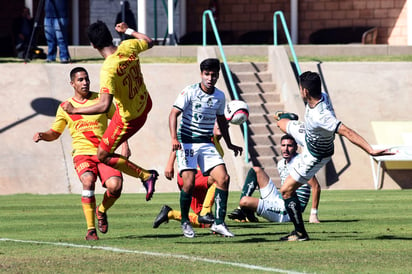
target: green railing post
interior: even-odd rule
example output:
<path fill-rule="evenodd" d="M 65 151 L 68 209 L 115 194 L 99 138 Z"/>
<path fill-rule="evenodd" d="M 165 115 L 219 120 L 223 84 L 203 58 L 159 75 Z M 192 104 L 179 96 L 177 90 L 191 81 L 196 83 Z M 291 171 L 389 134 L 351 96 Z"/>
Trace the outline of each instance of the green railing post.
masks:
<path fill-rule="evenodd" d="M 226 58 L 220 38 L 215 22 L 212 11 L 211 10 L 207 10 L 203 12 L 202 22 L 203 36 L 203 44 L 204 48 L 207 44 L 206 29 L 206 19 L 208 15 L 212 28 L 213 32 L 215 36 L 218 47 L 223 61 L 223 63 L 233 95 L 236 100 L 240 100 L 233 80 L 232 75 L 228 66 Z M 247 163 L 249 162 L 248 143 L 248 131 L 246 122 L 244 121 L 243 126 L 245 149 L 245 162 Z"/>
<path fill-rule="evenodd" d="M 274 41 L 274 45 L 277 46 L 278 45 L 277 38 L 277 22 L 276 17 L 279 16 L 288 42 L 295 65 L 297 71 L 299 76 L 301 73 L 301 71 L 299 63 L 297 58 L 295 52 L 291 38 L 289 32 L 286 21 L 285 19 L 282 11 L 276 11 L 273 16 L 273 23 Z"/>

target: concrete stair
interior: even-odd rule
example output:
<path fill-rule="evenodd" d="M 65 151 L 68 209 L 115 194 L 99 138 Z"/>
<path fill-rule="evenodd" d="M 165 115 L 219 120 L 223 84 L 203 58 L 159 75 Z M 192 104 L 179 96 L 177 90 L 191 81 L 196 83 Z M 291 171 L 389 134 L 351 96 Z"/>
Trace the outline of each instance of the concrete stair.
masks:
<path fill-rule="evenodd" d="M 280 184 L 280 179 L 276 167 L 277 161 L 281 158 L 280 153 L 280 139 L 283 134 L 276 126 L 275 122 L 272 116 L 276 110 L 280 110 L 284 108 L 280 98 L 280 94 L 277 89 L 276 83 L 272 82 L 272 76 L 268 69 L 267 63 L 229 63 L 229 67 L 238 92 L 239 98 L 248 104 L 250 113 L 248 122 L 249 146 L 249 153 L 252 164 L 264 168 L 267 173 L 278 187 Z"/>

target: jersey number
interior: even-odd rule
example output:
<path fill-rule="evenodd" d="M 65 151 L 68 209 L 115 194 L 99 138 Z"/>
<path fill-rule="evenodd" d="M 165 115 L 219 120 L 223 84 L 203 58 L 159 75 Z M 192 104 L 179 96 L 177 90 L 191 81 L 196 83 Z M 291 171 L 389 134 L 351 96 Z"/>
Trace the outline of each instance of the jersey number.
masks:
<path fill-rule="evenodd" d="M 140 66 L 136 65 L 131 67 L 130 68 L 129 72 L 126 76 L 123 81 L 123 85 L 128 86 L 129 92 L 129 99 L 131 99 L 135 97 L 138 92 L 138 88 L 142 85 L 142 79 L 139 67 Z"/>
<path fill-rule="evenodd" d="M 186 159 L 188 157 L 193 157 L 194 153 L 193 149 L 185 149 L 185 155 Z"/>

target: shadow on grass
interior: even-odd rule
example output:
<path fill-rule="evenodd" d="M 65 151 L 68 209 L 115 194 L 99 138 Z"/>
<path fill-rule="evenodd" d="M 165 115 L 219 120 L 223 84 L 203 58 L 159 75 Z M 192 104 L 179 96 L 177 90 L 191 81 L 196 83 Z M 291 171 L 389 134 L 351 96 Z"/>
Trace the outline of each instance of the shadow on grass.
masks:
<path fill-rule="evenodd" d="M 401 237 L 393 235 L 382 235 L 384 236 L 379 236 L 374 239 L 381 240 L 412 240 L 412 237 Z"/>
<path fill-rule="evenodd" d="M 323 223 L 345 223 L 358 222 L 361 221 L 357 219 L 351 220 L 327 220 L 321 219 L 320 222 Z M 320 225 L 318 224 L 313 224 L 316 225 Z"/>

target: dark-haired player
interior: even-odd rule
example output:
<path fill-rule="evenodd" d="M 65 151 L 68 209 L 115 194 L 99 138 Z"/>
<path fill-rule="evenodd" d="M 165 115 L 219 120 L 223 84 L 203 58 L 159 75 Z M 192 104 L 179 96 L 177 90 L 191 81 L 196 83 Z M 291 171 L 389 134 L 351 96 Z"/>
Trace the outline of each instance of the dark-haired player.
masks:
<path fill-rule="evenodd" d="M 97 147 L 107 127 L 108 118 L 112 117 L 115 111 L 115 107 L 113 104 L 107 113 L 92 115 L 71 115 L 65 112 L 60 104 L 57 111 L 55 120 L 52 126 L 48 131 L 42 132 L 37 132 L 32 139 L 36 142 L 41 140 L 46 141 L 54 141 L 60 137 L 66 127 L 69 129 L 72 139 L 72 145 L 73 149 L 72 153 L 74 165 L 83 187 L 81 200 L 88 230 L 85 240 L 99 240 L 96 230 L 95 225 L 95 214 L 97 215 L 99 232 L 106 233 L 108 232 L 107 210 L 114 204 L 121 194 L 123 182 L 122 174 L 117 170 L 100 162 L 96 157 Z M 90 83 L 87 71 L 81 67 L 75 67 L 70 74 L 70 83 L 74 90 L 74 96 L 66 100 L 75 106 L 88 106 L 94 104 L 94 101 L 98 99 L 98 93 L 89 91 Z M 107 188 L 101 204 L 97 207 L 94 193 L 97 176 L 101 180 L 103 187 Z M 130 154 L 126 141 L 122 146 L 122 154 L 127 158 Z"/>
<path fill-rule="evenodd" d="M 280 239 L 286 241 L 304 241 L 309 239 L 302 218 L 302 212 L 299 201 L 296 194 L 296 190 L 316 174 L 331 158 L 334 152 L 334 139 L 336 133 L 340 134 L 372 156 L 385 155 L 391 155 L 394 154 L 385 149 L 378 150 L 371 147 L 367 141 L 353 130 L 344 125 L 341 121 L 336 118 L 332 105 L 327 94 L 321 91 L 321 80 L 318 73 L 307 71 L 299 76 L 299 88 L 301 96 L 306 103 L 305 118 L 304 123 L 294 120 L 290 120 L 286 114 L 282 112 L 277 112 L 274 117 L 277 121 L 278 126 L 283 132 L 291 134 L 298 143 L 303 142 L 303 148 L 296 161 L 292 164 L 289 175 L 280 189 L 289 216 L 294 225 L 295 230 L 290 234 Z"/>
<path fill-rule="evenodd" d="M 98 21 L 89 26 L 88 31 L 88 36 L 91 43 L 105 59 L 100 74 L 100 94 L 99 98 L 95 104 L 87 107 L 75 107 L 69 102 L 63 105 L 63 109 L 72 114 L 94 114 L 107 112 L 114 99 L 117 109 L 98 147 L 97 156 L 100 161 L 129 175 L 140 178 L 147 192 L 146 197 L 147 201 L 151 199 L 155 189 L 155 185 L 158 175 L 157 171 L 153 170 L 147 170 L 133 163 L 126 158 L 114 153 L 117 147 L 122 143 L 127 140 L 142 128 L 152 107 L 152 102 L 144 82 L 139 60 L 139 54 L 153 46 L 153 41 L 147 36 L 132 29 L 128 28 L 127 24 L 122 22 L 116 25 L 115 29 L 120 33 L 124 33 L 135 38 L 123 41 L 118 47 L 114 46 L 112 41 L 113 39 L 111 34 L 105 23 Z"/>
<path fill-rule="evenodd" d="M 217 122 L 228 148 L 234 151 L 234 154 L 237 155 L 242 152 L 242 148 L 232 144 L 228 131 L 228 126 L 224 115 L 225 101 L 225 96 L 223 92 L 214 87 L 219 77 L 220 63 L 218 59 L 210 58 L 202 61 L 200 65 L 200 72 L 201 82 L 189 86 L 183 89 L 178 96 L 172 107 L 169 117 L 169 126 L 172 142 L 172 150 L 176 151 L 177 157 L 178 168 L 183 180 L 183 185 L 180 195 L 180 203 L 182 218 L 181 223 L 184 236 L 191 238 L 196 236 L 190 224 L 188 214 L 192 197 L 192 193 L 195 182 L 195 177 L 198 165 L 203 175 L 209 175 L 216 182 L 217 186 L 215 193 L 215 221 L 211 227 L 212 231 L 221 235 L 231 237 L 235 236 L 227 228 L 225 222 L 228 195 L 229 177 L 223 160 L 212 141 L 213 132 L 215 121 Z M 182 117 L 180 123 L 179 131 L 177 131 L 177 119 L 182 113 Z"/>

